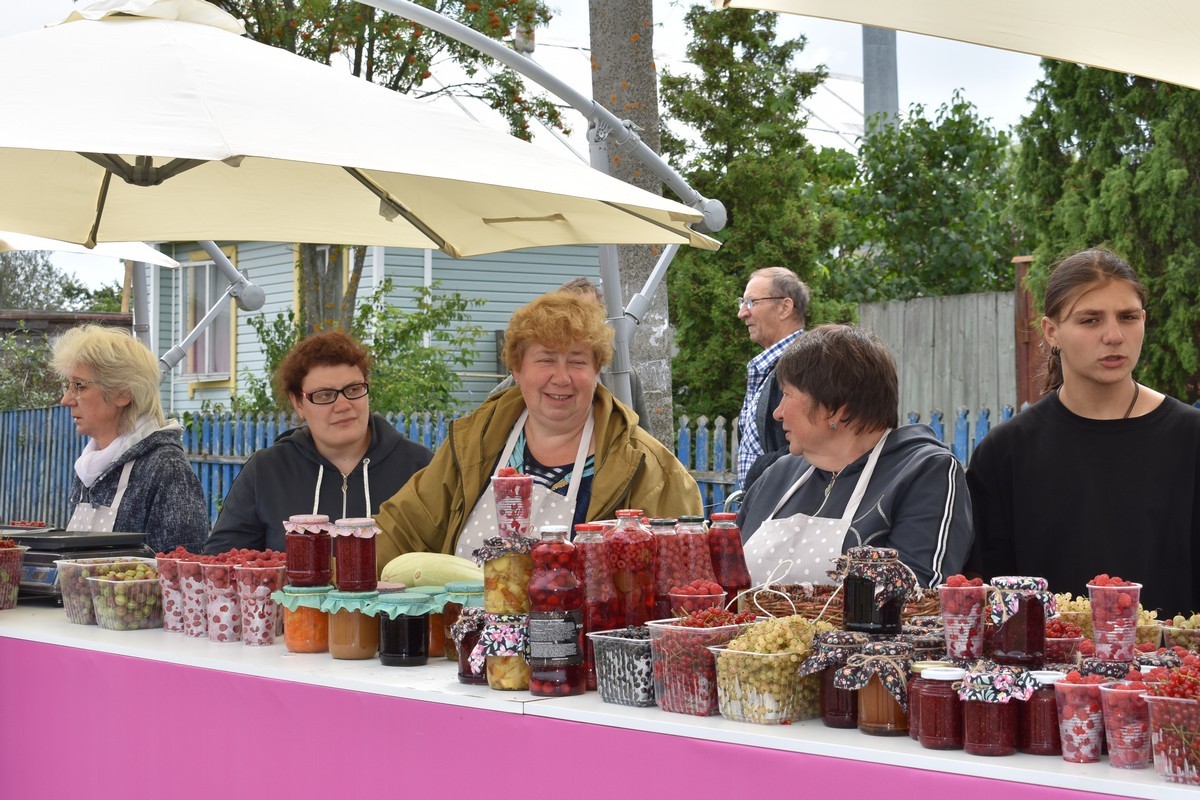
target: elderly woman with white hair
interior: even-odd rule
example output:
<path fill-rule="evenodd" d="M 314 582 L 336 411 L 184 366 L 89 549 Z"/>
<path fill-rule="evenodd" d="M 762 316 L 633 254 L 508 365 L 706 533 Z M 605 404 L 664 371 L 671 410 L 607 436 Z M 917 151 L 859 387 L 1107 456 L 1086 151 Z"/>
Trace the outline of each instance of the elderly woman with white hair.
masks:
<path fill-rule="evenodd" d="M 73 510 L 67 530 L 145 532 L 147 544 L 160 553 L 181 545 L 197 552 L 209 528 L 201 484 L 184 455 L 179 422 L 165 420 L 159 393 L 160 375 L 156 359 L 147 348 L 123 330 L 87 325 L 69 330 L 55 341 L 51 366 L 65 379 L 61 404 L 70 408 L 77 431 L 89 439 L 76 463 L 69 503 Z"/>

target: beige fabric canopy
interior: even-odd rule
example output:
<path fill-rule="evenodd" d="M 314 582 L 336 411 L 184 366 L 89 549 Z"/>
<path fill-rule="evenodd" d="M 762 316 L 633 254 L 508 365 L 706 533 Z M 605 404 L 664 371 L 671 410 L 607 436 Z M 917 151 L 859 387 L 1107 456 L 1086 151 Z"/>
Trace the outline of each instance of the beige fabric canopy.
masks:
<path fill-rule="evenodd" d="M 90 249 L 78 244 L 8 231 L 0 231 L 0 252 L 13 251 L 50 251 L 101 256 L 152 264 L 168 267 L 179 267 L 179 262 L 147 244 L 140 242 L 116 242 L 99 244 Z"/>
<path fill-rule="evenodd" d="M 718 243 L 688 228 L 701 214 L 609 177 L 588 166 L 328 67 L 240 36 L 241 23 L 202 0 L 103 0 L 79 5 L 62 24 L 0 40 L 0 187 L 0 227 L 76 243 L 142 240 L 255 240 L 438 248 L 456 257 L 539 246 L 585 243 L 680 244 L 715 250 Z"/>
<path fill-rule="evenodd" d="M 712 0 L 719 7 L 765 10 L 837 20 L 934 36 L 1141 75 L 1193 88 L 1200 88 L 1200 2 L 1190 0 L 1011 0 L 1002 3 L 962 0 Z"/>

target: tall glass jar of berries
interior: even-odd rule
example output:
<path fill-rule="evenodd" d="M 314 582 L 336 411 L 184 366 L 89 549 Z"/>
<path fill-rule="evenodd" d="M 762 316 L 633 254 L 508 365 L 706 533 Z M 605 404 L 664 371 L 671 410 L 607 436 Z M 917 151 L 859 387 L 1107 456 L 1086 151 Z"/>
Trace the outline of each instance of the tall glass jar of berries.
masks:
<path fill-rule="evenodd" d="M 740 530 L 736 523 L 737 514 L 724 512 L 712 513 L 712 524 L 708 531 L 707 537 L 715 580 L 726 593 L 726 602 L 738 597 L 750 588 L 751 582 L 749 571 L 745 560 Z"/>
<path fill-rule="evenodd" d="M 672 518 L 656 518 L 650 520 L 650 529 L 655 538 L 656 549 L 654 590 L 656 599 L 654 617 L 660 619 L 671 617 L 671 601 L 669 595 L 671 589 L 685 585 L 691 580 L 691 573 L 682 544 L 682 538 L 676 534 L 676 520 Z"/>
<path fill-rule="evenodd" d="M 575 546 L 567 539 L 569 529 L 565 526 L 550 525 L 540 528 L 541 539 L 531 552 L 535 570 L 527 587 L 530 604 L 528 635 L 529 639 L 530 693 L 536 696 L 564 696 L 582 694 L 586 689 L 586 671 L 583 646 L 583 590 L 577 578 L 577 554 Z"/>
<path fill-rule="evenodd" d="M 711 555 L 708 545 L 706 528 L 704 518 L 700 516 L 680 516 L 675 530 L 679 537 L 685 560 L 691 570 L 691 580 L 711 581 L 716 582 Z"/>
<path fill-rule="evenodd" d="M 604 536 L 606 526 L 596 523 L 582 523 L 575 526 L 575 541 L 583 589 L 583 619 L 585 638 L 585 664 L 588 689 L 596 689 L 596 678 L 594 654 L 592 639 L 585 634 L 613 630 L 623 626 L 619 619 L 619 609 L 607 552 L 607 543 Z"/>
<path fill-rule="evenodd" d="M 620 627 L 642 625 L 654 618 L 655 606 L 654 582 L 655 538 L 640 522 L 643 512 L 639 509 L 617 510 L 618 526 L 607 537 L 607 549 L 618 605 Z"/>

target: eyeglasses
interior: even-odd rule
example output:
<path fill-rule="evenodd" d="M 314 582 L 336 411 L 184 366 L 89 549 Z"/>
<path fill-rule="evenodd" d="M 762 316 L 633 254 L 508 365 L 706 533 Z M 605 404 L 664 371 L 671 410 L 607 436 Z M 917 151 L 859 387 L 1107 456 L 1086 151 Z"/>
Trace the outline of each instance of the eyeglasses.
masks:
<path fill-rule="evenodd" d="M 63 394 L 78 398 L 87 387 L 95 384 L 95 381 L 87 381 L 67 380 L 62 384 Z"/>
<path fill-rule="evenodd" d="M 739 308 L 753 309 L 754 304 L 767 301 L 788 299 L 787 297 L 779 296 L 774 296 L 772 297 L 762 297 L 758 298 L 744 297 L 738 299 Z"/>
<path fill-rule="evenodd" d="M 348 385 L 340 389 L 320 389 L 313 392 L 301 392 L 302 396 L 311 403 L 318 405 L 325 405 L 335 403 L 339 394 L 344 396 L 347 400 L 354 400 L 366 396 L 369 391 L 369 383 L 362 382 Z"/>

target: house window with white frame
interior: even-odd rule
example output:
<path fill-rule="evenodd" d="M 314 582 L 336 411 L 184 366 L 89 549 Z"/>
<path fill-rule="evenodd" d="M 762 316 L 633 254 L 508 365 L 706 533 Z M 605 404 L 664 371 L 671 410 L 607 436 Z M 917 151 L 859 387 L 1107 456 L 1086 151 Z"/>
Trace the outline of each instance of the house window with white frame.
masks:
<path fill-rule="evenodd" d="M 183 367 L 183 373 L 199 380 L 216 380 L 227 379 L 230 375 L 232 362 L 231 303 L 226 304 L 188 350 Z M 216 301 L 221 298 L 228 286 L 228 281 L 212 261 L 198 261 L 187 266 L 182 295 L 182 319 L 186 320 L 188 333 L 202 319 Z"/>

